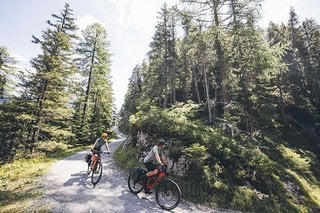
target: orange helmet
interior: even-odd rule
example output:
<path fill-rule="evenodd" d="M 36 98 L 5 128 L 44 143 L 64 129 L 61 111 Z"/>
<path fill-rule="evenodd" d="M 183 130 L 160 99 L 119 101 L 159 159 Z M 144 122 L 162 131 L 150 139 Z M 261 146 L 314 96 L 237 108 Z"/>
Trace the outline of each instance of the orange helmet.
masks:
<path fill-rule="evenodd" d="M 107 133 L 103 133 L 102 132 L 101 137 L 106 138 L 108 137 L 108 134 Z"/>

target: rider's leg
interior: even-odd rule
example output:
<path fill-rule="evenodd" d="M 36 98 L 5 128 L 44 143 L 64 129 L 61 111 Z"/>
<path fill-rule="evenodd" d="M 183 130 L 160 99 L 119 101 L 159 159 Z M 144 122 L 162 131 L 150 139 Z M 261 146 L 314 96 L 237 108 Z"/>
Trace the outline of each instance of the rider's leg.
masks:
<path fill-rule="evenodd" d="M 147 172 L 146 175 L 148 177 L 155 175 L 158 173 L 158 169 L 154 169 L 154 170 Z"/>
<path fill-rule="evenodd" d="M 147 181 L 149 177 L 154 175 L 158 173 L 157 165 L 154 164 L 150 162 L 146 163 L 145 164 L 145 165 L 148 171 L 145 175 L 143 175 L 141 179 L 142 179 L 145 191 L 145 193 L 146 193 L 150 192 L 147 189 Z"/>

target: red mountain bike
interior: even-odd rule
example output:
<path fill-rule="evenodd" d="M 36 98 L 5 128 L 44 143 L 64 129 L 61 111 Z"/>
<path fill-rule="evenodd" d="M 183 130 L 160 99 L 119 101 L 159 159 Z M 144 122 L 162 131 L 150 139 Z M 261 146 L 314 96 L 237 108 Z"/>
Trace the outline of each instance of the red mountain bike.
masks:
<path fill-rule="evenodd" d="M 100 156 L 102 152 L 100 151 L 95 150 L 91 150 L 93 154 L 88 162 L 88 168 L 87 172 L 89 176 L 91 172 L 91 181 L 93 185 L 95 185 L 100 181 L 102 174 L 102 167 L 101 156 Z"/>
<path fill-rule="evenodd" d="M 175 208 L 179 204 L 181 196 L 181 191 L 177 183 L 167 178 L 168 174 L 167 170 L 165 167 L 162 172 L 158 172 L 155 176 L 148 177 L 146 186 L 148 191 L 155 188 L 155 197 L 158 204 L 161 208 L 167 210 L 171 210 Z M 135 194 L 141 192 L 144 188 L 143 183 L 141 179 L 142 176 L 148 172 L 143 169 L 138 167 L 134 167 L 131 171 L 128 180 L 128 186 L 131 192 Z"/>

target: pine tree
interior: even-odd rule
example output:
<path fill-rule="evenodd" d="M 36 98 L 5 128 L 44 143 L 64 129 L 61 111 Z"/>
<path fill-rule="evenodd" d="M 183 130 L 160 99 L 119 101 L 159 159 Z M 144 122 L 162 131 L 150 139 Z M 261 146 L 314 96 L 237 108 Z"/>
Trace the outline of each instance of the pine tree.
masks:
<path fill-rule="evenodd" d="M 314 19 L 306 19 L 302 24 L 303 40 L 302 44 L 300 48 L 303 66 L 304 66 L 306 82 L 308 91 L 310 91 L 310 101 L 317 109 L 319 114 L 320 110 L 320 48 L 319 50 L 320 44 L 320 25 L 316 23 Z"/>
<path fill-rule="evenodd" d="M 160 21 L 156 27 L 156 31 L 154 35 L 153 40 L 150 44 L 149 58 L 150 62 L 150 78 L 153 78 L 149 87 L 150 95 L 158 100 L 159 104 L 165 107 L 169 104 L 174 104 L 176 101 L 176 80 L 177 76 L 176 69 L 178 61 L 176 50 L 175 20 L 172 10 L 167 8 L 166 3 L 161 10 L 159 14 Z M 156 89 L 156 93 L 152 92 Z"/>
<path fill-rule="evenodd" d="M 124 103 L 121 109 L 120 114 L 121 119 L 119 123 L 119 127 L 124 131 L 128 131 L 129 129 L 129 119 L 130 115 L 134 114 L 138 111 L 137 107 L 138 107 L 143 96 L 142 91 L 142 82 L 141 71 L 145 65 L 146 64 L 140 65 L 142 66 L 137 65 L 133 70 L 132 74 L 129 80 L 128 89 L 126 93 Z"/>
<path fill-rule="evenodd" d="M 4 98 L 6 91 L 8 87 L 8 84 L 10 80 L 8 77 L 10 73 L 12 75 L 14 72 L 14 66 L 13 66 L 16 62 L 14 58 L 10 56 L 10 54 L 6 47 L 2 46 L 0 46 L 0 99 Z"/>
<path fill-rule="evenodd" d="M 79 139 L 87 142 L 91 140 L 104 129 L 108 128 L 112 122 L 112 111 L 113 107 L 112 90 L 110 71 L 111 60 L 110 62 L 109 44 L 106 39 L 107 38 L 107 34 L 104 28 L 98 23 L 94 23 L 86 28 L 83 32 L 83 39 L 79 44 L 77 50 L 80 56 L 78 60 L 79 69 L 82 71 L 85 82 L 83 82 L 84 93 L 80 96 L 81 98 L 78 102 L 78 110 L 81 110 L 80 123 L 80 127 L 77 131 L 77 135 Z"/>
<path fill-rule="evenodd" d="M 54 21 L 48 21 L 49 27 L 47 30 L 43 31 L 42 38 L 40 39 L 33 35 L 33 42 L 40 45 L 42 53 L 32 60 L 31 63 L 36 72 L 26 86 L 27 92 L 34 103 L 34 112 L 35 120 L 33 126 L 32 134 L 30 139 L 33 143 L 39 140 L 45 140 L 50 139 L 60 141 L 65 141 L 71 136 L 70 127 L 70 119 L 72 115 L 72 111 L 69 104 L 70 100 L 70 93 L 71 77 L 75 69 L 72 58 L 74 41 L 73 41 L 76 37 L 74 33 L 76 28 L 70 7 L 66 2 L 64 9 L 59 15 L 53 14 Z"/>
<path fill-rule="evenodd" d="M 285 60 L 288 65 L 288 79 L 291 84 L 290 90 L 292 91 L 291 93 L 294 99 L 295 104 L 300 105 L 305 105 L 309 102 L 307 96 L 306 91 L 306 84 L 305 73 L 303 65 L 301 62 L 301 53 L 299 49 L 300 43 L 302 40 L 302 33 L 299 25 L 299 21 L 298 17 L 293 8 L 290 8 L 289 19 L 287 28 L 288 34 L 288 40 L 290 41 L 290 45 L 285 56 Z"/>

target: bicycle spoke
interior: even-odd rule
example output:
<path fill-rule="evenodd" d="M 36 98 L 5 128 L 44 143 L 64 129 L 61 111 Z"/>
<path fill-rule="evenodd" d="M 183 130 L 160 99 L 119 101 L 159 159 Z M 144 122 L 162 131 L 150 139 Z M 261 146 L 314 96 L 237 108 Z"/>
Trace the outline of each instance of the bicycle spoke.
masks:
<path fill-rule="evenodd" d="M 137 173 L 138 171 L 134 169 L 130 172 L 130 174 L 128 178 L 128 186 L 131 192 L 135 194 L 136 194 L 142 191 L 143 187 L 142 181 L 140 180 L 138 180 L 138 175 Z"/>
<path fill-rule="evenodd" d="M 92 184 L 94 184 L 94 185 L 98 183 L 100 181 L 102 174 L 102 166 L 101 162 L 98 162 L 95 166 L 92 171 L 92 177 L 91 175 Z"/>
<path fill-rule="evenodd" d="M 166 180 L 164 181 L 158 185 L 156 192 L 156 198 L 157 202 L 161 208 L 168 210 L 171 210 L 177 206 L 180 201 L 181 193 L 179 186 L 174 182 L 170 180 Z"/>

